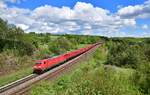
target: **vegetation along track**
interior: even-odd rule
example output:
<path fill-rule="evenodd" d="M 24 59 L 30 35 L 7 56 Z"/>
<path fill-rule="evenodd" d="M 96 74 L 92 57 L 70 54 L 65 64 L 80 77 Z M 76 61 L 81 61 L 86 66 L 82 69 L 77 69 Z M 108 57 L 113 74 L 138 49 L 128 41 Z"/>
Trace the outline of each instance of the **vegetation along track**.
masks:
<path fill-rule="evenodd" d="M 0 93 L 2 93 L 18 85 L 23 83 L 36 77 L 38 75 L 34 74 L 31 74 L 27 76 L 18 80 L 11 83 L 3 86 L 1 87 L 0 88 Z"/>
<path fill-rule="evenodd" d="M 51 70 L 40 75 L 32 74 L 26 77 L 21 79 L 9 84 L 2 87 L 0 87 L 0 95 L 13 95 L 11 94 L 15 95 L 13 94 L 21 95 L 30 89 L 31 85 L 35 84 L 36 83 L 41 80 L 48 79 L 52 79 L 59 75 L 69 68 L 70 67 L 87 57 L 93 53 L 101 44 L 100 44 L 96 46 L 84 53 L 71 60 L 70 60 L 67 62 Z"/>

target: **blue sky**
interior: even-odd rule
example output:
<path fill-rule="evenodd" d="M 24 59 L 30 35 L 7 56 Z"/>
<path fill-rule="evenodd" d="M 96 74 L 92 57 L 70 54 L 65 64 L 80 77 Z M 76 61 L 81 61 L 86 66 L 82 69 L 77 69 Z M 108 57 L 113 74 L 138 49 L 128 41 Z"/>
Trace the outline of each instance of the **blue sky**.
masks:
<path fill-rule="evenodd" d="M 21 3 L 9 3 L 10 6 L 15 6 L 23 8 L 27 8 L 34 9 L 38 7 L 46 4 L 49 5 L 57 7 L 67 6 L 71 8 L 73 8 L 76 3 L 78 2 L 82 2 L 91 3 L 93 6 L 98 7 L 99 7 L 110 10 L 112 12 L 116 12 L 118 10 L 117 6 L 120 5 L 123 7 L 124 6 L 133 5 L 142 4 L 147 0 L 27 0 Z"/>
<path fill-rule="evenodd" d="M 39 32 L 47 32 L 61 34 L 59 33 L 78 34 L 98 35 L 111 36 L 122 36 L 143 37 L 149 37 L 150 35 L 150 0 L 2 0 L 4 1 L 0 1 L 0 17 L 6 20 L 10 23 L 17 25 L 17 26 L 22 28 L 27 32 L 32 32 L 30 31 Z"/>

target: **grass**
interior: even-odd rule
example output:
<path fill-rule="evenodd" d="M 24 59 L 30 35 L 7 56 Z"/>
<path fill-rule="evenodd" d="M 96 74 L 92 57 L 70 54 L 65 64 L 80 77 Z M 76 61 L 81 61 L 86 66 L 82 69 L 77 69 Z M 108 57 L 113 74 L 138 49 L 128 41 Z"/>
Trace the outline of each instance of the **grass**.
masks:
<path fill-rule="evenodd" d="M 0 67 L 1 65 L 0 74 L 1 72 L 0 77 L 0 86 L 2 86 L 9 83 L 17 80 L 28 75 L 32 73 L 33 60 L 32 59 L 30 56 L 22 56 L 14 55 L 16 54 L 12 51 L 9 50 L 1 53 L 0 54 Z"/>
<path fill-rule="evenodd" d="M 11 82 L 15 81 L 28 75 L 32 73 L 32 68 L 23 68 L 22 70 L 16 71 L 12 73 L 5 75 L 1 76 L 0 79 L 0 86 L 2 86 Z"/>
<path fill-rule="evenodd" d="M 110 70 L 110 69 L 105 70 L 103 65 L 99 66 L 100 67 L 95 68 L 88 63 L 88 65 L 86 64 L 82 65 L 79 69 L 76 69 L 72 74 L 63 76 L 59 79 L 54 82 L 45 81 L 40 83 L 33 88 L 31 94 L 32 95 L 140 95 L 140 94 L 136 88 L 130 84 L 130 82 L 129 77 L 125 77 L 127 76 L 125 75 L 129 73 L 117 72 L 113 70 L 115 69 Z"/>
<path fill-rule="evenodd" d="M 78 48 L 82 48 L 88 45 L 86 44 L 80 44 L 79 43 Z"/>
<path fill-rule="evenodd" d="M 32 88 L 31 95 L 142 95 L 134 85 L 132 85 L 130 78 L 131 77 L 133 72 L 135 72 L 131 69 L 124 69 L 112 66 L 107 67 L 102 64 L 106 59 L 107 53 L 105 45 L 103 46 L 97 50 L 93 57 L 88 61 L 87 62 L 83 62 L 79 67 L 70 74 L 66 74 L 64 75 L 60 78 L 52 82 L 50 81 L 44 81 L 36 85 Z"/>

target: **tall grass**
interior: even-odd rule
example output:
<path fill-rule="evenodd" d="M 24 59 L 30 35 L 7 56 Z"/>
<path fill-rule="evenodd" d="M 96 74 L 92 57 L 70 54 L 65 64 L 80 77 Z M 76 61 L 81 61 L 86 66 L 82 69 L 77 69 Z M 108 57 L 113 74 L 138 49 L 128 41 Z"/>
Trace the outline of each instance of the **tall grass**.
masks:
<path fill-rule="evenodd" d="M 0 53 L 0 86 L 4 85 L 8 83 L 16 80 L 32 73 L 32 68 L 33 64 L 32 59 L 28 56 L 19 56 L 13 52 L 16 52 L 12 50 L 7 50 L 4 52 Z"/>
<path fill-rule="evenodd" d="M 150 95 L 150 48 L 149 39 L 145 39 L 145 41 L 137 41 L 135 40 L 134 42 L 125 40 L 118 39 L 113 41 L 108 41 L 107 43 L 109 51 L 108 56 L 107 64 L 110 64 L 118 66 L 125 68 L 131 68 L 135 70 L 136 71 L 133 75 L 132 77 L 133 79 L 132 81 L 134 84 L 139 90 L 141 92 L 145 95 Z"/>

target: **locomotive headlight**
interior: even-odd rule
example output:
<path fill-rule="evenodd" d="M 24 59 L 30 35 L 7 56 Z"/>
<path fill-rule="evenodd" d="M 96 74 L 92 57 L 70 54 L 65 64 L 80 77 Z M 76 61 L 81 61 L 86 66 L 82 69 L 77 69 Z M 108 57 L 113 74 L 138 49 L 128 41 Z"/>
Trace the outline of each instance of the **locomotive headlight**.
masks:
<path fill-rule="evenodd" d="M 37 68 L 37 66 L 32 67 L 35 68 Z"/>
<path fill-rule="evenodd" d="M 38 68 L 41 68 L 41 66 L 38 66 Z"/>
<path fill-rule="evenodd" d="M 41 66 L 34 66 L 35 70 L 37 68 L 41 68 Z"/>

